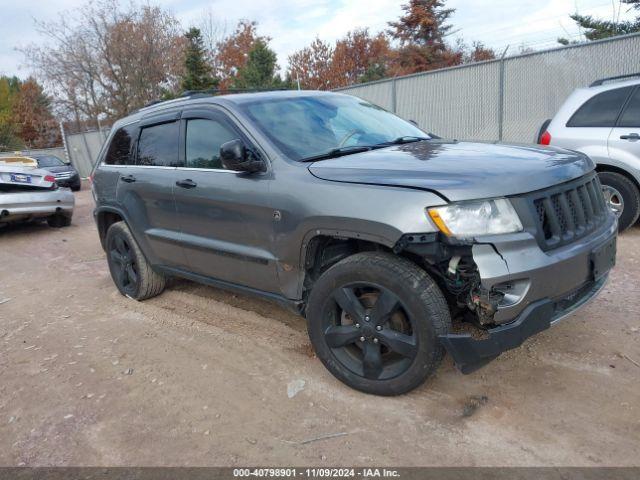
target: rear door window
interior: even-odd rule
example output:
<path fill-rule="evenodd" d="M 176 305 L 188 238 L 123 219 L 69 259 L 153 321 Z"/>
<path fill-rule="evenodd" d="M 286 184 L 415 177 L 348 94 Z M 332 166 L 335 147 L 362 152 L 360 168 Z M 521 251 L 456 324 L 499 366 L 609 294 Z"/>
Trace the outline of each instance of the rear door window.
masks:
<path fill-rule="evenodd" d="M 634 87 L 626 87 L 603 92 L 593 97 L 583 104 L 571 118 L 567 124 L 567 127 L 613 127 L 626 100 Z"/>
<path fill-rule="evenodd" d="M 624 111 L 618 123 L 617 127 L 640 127 L 640 87 L 635 92 L 631 98 Z"/>
<path fill-rule="evenodd" d="M 142 128 L 138 143 L 138 152 L 137 165 L 146 166 L 158 166 L 175 167 L 179 165 L 179 122 L 176 121 L 149 126 Z"/>
<path fill-rule="evenodd" d="M 132 124 L 121 128 L 116 131 L 110 144 L 104 162 L 108 165 L 130 165 L 134 164 L 134 161 L 131 148 L 133 143 L 133 139 L 135 135 L 136 129 Z"/>

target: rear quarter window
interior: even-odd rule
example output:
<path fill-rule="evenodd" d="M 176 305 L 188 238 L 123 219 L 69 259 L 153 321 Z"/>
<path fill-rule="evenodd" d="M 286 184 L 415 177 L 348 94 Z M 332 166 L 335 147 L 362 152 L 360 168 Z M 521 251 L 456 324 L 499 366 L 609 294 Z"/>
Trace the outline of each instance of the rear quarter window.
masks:
<path fill-rule="evenodd" d="M 567 127 L 613 127 L 626 100 L 634 87 L 627 87 L 606 91 L 596 95 L 584 103 L 574 114 L 567 123 Z"/>
<path fill-rule="evenodd" d="M 112 139 L 105 157 L 104 163 L 108 165 L 133 165 L 134 163 L 132 147 L 133 141 L 137 127 L 130 125 L 121 128 L 116 131 Z"/>

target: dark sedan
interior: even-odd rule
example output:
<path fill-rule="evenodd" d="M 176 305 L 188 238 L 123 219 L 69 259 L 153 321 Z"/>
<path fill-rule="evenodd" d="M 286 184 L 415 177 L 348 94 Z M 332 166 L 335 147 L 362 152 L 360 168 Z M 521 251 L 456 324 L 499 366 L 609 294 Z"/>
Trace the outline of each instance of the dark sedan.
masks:
<path fill-rule="evenodd" d="M 74 191 L 79 191 L 81 188 L 81 180 L 79 174 L 72 165 L 66 163 L 58 157 L 53 155 L 35 155 L 32 157 L 38 161 L 38 168 L 46 170 L 50 172 L 54 175 L 56 182 L 59 186 L 72 188 L 70 189 Z"/>

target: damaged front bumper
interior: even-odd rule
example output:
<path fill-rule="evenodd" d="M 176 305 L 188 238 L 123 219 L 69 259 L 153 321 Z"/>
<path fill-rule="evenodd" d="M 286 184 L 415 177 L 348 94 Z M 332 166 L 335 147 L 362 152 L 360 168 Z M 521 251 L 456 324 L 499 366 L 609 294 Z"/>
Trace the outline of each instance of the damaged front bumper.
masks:
<path fill-rule="evenodd" d="M 589 282 L 577 291 L 563 298 L 555 300 L 545 299 L 529 304 L 513 322 L 490 329 L 486 331 L 486 338 L 479 340 L 474 339 L 468 334 L 451 334 L 440 336 L 440 341 L 453 358 L 456 365 L 462 373 L 468 374 L 480 368 L 496 358 L 503 352 L 518 347 L 528 338 L 547 329 L 555 323 L 572 313 L 593 299 L 605 285 L 607 279 L 606 275 L 596 281 Z"/>
<path fill-rule="evenodd" d="M 467 334 L 450 334 L 439 337 L 442 343 L 463 373 L 470 373 L 494 359 L 504 351 L 518 347 L 529 337 L 546 329 L 562 318 L 572 313 L 596 296 L 605 284 L 608 272 L 615 262 L 615 250 L 617 230 L 617 220 L 610 214 L 605 224 L 595 232 L 570 245 L 550 251 L 541 251 L 534 237 L 527 232 L 477 239 L 472 248 L 473 259 L 477 265 L 483 292 L 498 293 L 501 298 L 493 315 L 493 327 L 485 331 L 485 338 L 478 340 Z"/>

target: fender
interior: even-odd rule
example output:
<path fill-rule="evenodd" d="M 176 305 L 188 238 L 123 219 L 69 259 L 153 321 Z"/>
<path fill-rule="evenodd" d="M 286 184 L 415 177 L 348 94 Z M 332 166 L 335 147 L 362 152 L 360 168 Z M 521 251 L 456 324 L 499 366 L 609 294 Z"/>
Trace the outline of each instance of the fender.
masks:
<path fill-rule="evenodd" d="M 284 262 L 278 262 L 278 275 L 283 293 L 289 298 L 298 299 L 302 298 L 307 255 L 313 239 L 319 237 L 330 237 L 347 240 L 361 240 L 377 244 L 392 249 L 401 235 L 401 232 L 397 232 L 397 238 L 392 238 L 362 231 L 339 229 L 315 228 L 307 231 L 304 235 L 300 247 L 296 265 L 288 265 Z"/>
<path fill-rule="evenodd" d="M 620 173 L 626 173 L 640 188 L 640 162 L 627 152 L 613 148 L 611 151 L 615 156 L 615 158 L 609 158 L 597 161 L 597 166 L 596 168 L 598 171 L 598 167 L 611 167 L 611 171 L 620 171 Z M 625 160 L 623 161 L 616 159 L 621 158 Z"/>
<path fill-rule="evenodd" d="M 111 205 L 107 205 L 103 206 L 96 207 L 93 211 L 94 220 L 98 229 L 99 236 L 100 240 L 103 250 L 107 248 L 104 243 L 106 236 L 106 231 L 103 231 L 100 224 L 99 219 L 100 214 L 105 213 L 112 213 L 116 214 L 121 217 L 127 226 L 138 243 L 139 243 L 139 239 L 136 235 L 135 231 L 131 229 L 131 224 L 127 215 L 121 208 Z"/>

